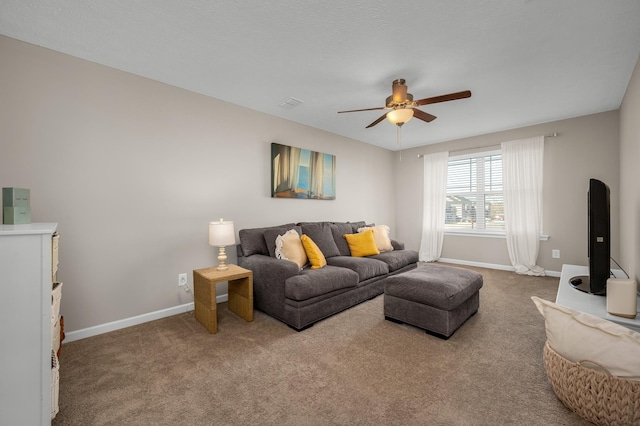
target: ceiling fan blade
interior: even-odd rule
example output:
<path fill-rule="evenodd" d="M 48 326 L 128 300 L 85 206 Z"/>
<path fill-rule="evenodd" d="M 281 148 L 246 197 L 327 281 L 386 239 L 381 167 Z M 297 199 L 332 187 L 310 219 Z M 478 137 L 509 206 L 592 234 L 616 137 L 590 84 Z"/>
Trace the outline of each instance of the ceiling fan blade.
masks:
<path fill-rule="evenodd" d="M 375 107 L 377 108 L 360 109 L 354 110 L 340 111 L 337 113 L 346 113 L 355 112 L 366 111 L 379 110 L 383 110 L 387 108 L 385 107 Z"/>
<path fill-rule="evenodd" d="M 417 118 L 426 122 L 430 122 L 436 119 L 437 117 L 433 115 L 420 110 L 416 108 L 411 108 L 413 111 L 413 116 Z"/>
<path fill-rule="evenodd" d="M 463 91 L 444 95 L 428 98 L 418 100 L 414 102 L 415 106 L 418 106 L 443 102 L 472 97 L 471 96 L 471 91 L 467 90 L 468 91 Z"/>
<path fill-rule="evenodd" d="M 382 121 L 386 118 L 386 114 L 384 114 L 376 120 L 367 126 L 365 127 L 368 128 L 372 127 L 376 125 Z"/>

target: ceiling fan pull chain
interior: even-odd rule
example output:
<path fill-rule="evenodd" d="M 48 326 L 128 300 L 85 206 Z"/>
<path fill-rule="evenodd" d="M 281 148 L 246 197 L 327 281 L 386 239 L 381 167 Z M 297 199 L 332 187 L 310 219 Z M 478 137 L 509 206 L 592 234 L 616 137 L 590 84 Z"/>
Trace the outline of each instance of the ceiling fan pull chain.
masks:
<path fill-rule="evenodd" d="M 401 125 L 397 125 L 397 143 L 399 150 L 399 156 L 400 161 L 402 161 L 402 157 L 401 138 Z"/>

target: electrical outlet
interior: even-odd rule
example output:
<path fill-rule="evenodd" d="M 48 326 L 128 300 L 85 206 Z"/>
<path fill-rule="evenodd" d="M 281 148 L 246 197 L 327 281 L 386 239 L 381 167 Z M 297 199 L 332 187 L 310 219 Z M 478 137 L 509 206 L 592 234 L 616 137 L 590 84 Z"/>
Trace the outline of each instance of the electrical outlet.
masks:
<path fill-rule="evenodd" d="M 556 249 L 553 249 L 552 252 L 552 258 L 554 258 L 559 259 L 560 257 L 560 250 Z"/>
<path fill-rule="evenodd" d="M 181 287 L 187 285 L 187 273 L 182 273 L 178 275 L 178 286 Z"/>

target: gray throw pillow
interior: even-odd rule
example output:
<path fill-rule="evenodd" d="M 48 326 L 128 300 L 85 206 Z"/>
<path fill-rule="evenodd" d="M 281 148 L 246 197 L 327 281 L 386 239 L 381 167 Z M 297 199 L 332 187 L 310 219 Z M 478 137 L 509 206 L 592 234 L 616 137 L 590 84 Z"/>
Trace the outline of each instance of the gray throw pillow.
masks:
<path fill-rule="evenodd" d="M 332 232 L 329 223 L 323 222 L 316 223 L 302 223 L 301 226 L 303 235 L 305 234 L 314 241 L 323 254 L 325 258 L 337 256 L 341 254 L 334 240 Z"/>
<path fill-rule="evenodd" d="M 364 221 L 360 221 L 356 222 L 349 222 L 352 228 L 352 233 L 357 233 L 357 231 L 358 229 L 366 226 L 366 222 Z"/>
<path fill-rule="evenodd" d="M 264 236 L 264 232 L 267 230 L 276 229 L 280 230 L 284 229 L 283 233 L 295 226 L 294 223 L 270 227 L 257 228 L 247 229 L 243 229 L 239 231 L 239 238 L 244 256 L 250 256 L 256 254 L 269 255 L 269 253 Z"/>
<path fill-rule="evenodd" d="M 343 236 L 345 234 L 350 234 L 354 233 L 351 223 L 335 223 L 330 225 L 334 241 L 339 251 L 341 256 L 351 256 L 350 248 L 346 240 Z"/>

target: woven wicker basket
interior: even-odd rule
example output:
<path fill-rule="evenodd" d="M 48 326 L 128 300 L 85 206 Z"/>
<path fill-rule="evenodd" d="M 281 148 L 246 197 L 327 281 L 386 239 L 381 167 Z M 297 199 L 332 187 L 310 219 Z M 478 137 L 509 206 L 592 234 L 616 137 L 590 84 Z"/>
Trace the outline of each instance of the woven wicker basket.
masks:
<path fill-rule="evenodd" d="M 563 404 L 583 418 L 597 425 L 640 425 L 640 381 L 634 381 L 610 375 L 604 368 L 600 371 L 568 361 L 553 350 L 547 342 L 544 347 L 543 358 L 548 379 L 554 391 Z"/>

